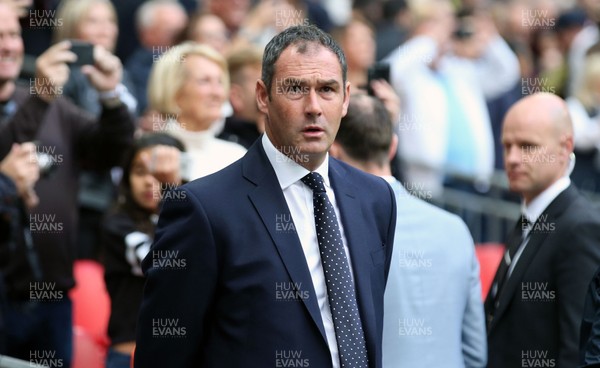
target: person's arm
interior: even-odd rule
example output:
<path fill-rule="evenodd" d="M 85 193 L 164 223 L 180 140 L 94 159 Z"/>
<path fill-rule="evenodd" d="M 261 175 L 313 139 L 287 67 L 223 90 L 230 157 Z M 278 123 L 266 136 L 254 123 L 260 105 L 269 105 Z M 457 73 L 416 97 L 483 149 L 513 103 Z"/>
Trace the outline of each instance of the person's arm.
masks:
<path fill-rule="evenodd" d="M 401 45 L 382 61 L 389 63 L 390 67 L 390 83 L 398 94 L 403 94 L 400 92 L 410 89 L 406 81 L 412 74 L 415 68 L 423 67 L 433 62 L 439 51 L 436 39 L 426 34 L 419 35 L 410 39 Z"/>
<path fill-rule="evenodd" d="M 15 202 L 18 197 L 18 193 L 17 188 L 13 180 L 7 175 L 0 170 L 0 209 Z"/>
<path fill-rule="evenodd" d="M 94 87 L 99 92 L 102 105 L 102 112 L 98 122 L 94 123 L 84 118 L 82 113 L 71 113 L 76 127 L 76 151 L 83 162 L 85 166 L 102 169 L 111 167 L 119 164 L 123 154 L 132 143 L 134 130 L 134 121 L 122 99 L 123 92 L 121 88 L 122 68 L 120 60 L 102 47 L 96 46 L 94 50 L 95 65 L 86 65 L 81 68 L 82 73 L 86 75 Z"/>
<path fill-rule="evenodd" d="M 0 128 L 0 159 L 4 158 L 9 152 L 13 144 L 34 140 L 35 137 L 42 123 L 49 106 L 49 104 L 34 94 L 29 97 L 17 110 L 13 116 Z"/>
<path fill-rule="evenodd" d="M 452 55 L 446 59 L 448 68 L 465 70 L 464 77 L 469 76 L 469 83 L 473 83 L 479 86 L 486 100 L 491 100 L 514 88 L 519 80 L 520 74 L 520 68 L 517 56 L 499 34 L 493 21 L 487 14 L 475 14 L 473 21 L 474 32 L 472 36 L 463 39 L 453 38 L 452 45 Z"/>
<path fill-rule="evenodd" d="M 131 80 L 127 71 L 123 69 L 122 83 L 125 88 L 124 89 L 122 97 L 123 102 L 127 107 L 129 111 L 134 117 L 138 117 L 138 102 L 136 96 L 135 86 Z"/>
<path fill-rule="evenodd" d="M 428 68 L 435 64 L 441 58 L 444 51 L 448 46 L 452 32 L 451 25 L 447 22 L 441 22 L 434 19 L 428 19 L 418 23 L 412 33 L 412 37 L 402 44 L 382 61 L 390 63 L 390 83 L 401 97 L 403 90 L 410 94 L 412 74 L 421 71 L 422 68 Z"/>
<path fill-rule="evenodd" d="M 30 141 L 34 139 L 47 114 L 51 104 L 58 104 L 59 113 L 58 120 L 75 128 L 74 141 L 80 158 L 93 163 L 100 167 L 109 167 L 118 163 L 122 153 L 131 143 L 134 127 L 133 119 L 117 96 L 103 100 L 103 111 L 98 124 L 94 124 L 91 116 L 67 101 L 54 101 L 61 98 L 64 86 L 70 75 L 69 62 L 75 61 L 76 55 L 70 51 L 71 45 L 67 40 L 51 46 L 36 61 L 36 76 L 30 90 L 31 95 L 10 120 L 0 131 L 0 158 L 5 156 L 14 142 Z M 87 76 L 94 87 L 101 93 L 107 94 L 116 89 L 121 79 L 122 69 L 120 62 L 116 57 L 100 47 L 94 50 L 95 65 L 82 66 L 82 72 Z"/>
<path fill-rule="evenodd" d="M 13 183 L 16 188 L 18 196 L 22 199 L 25 205 L 29 208 L 33 208 L 38 204 L 39 200 L 33 188 L 39 177 L 40 172 L 37 160 L 36 152 L 36 148 L 33 143 L 29 143 L 18 144 L 14 143 L 9 153 L 0 163 L 0 173 L 6 176 Z"/>
<path fill-rule="evenodd" d="M 486 367 L 487 361 L 487 340 L 484 311 L 481 296 L 480 267 L 475 252 L 474 244 L 466 226 L 463 224 L 465 235 L 465 239 L 468 239 L 471 254 L 469 276 L 469 288 L 465 310 L 462 323 L 462 352 L 466 368 L 481 368 Z"/>
<path fill-rule="evenodd" d="M 373 80 L 370 85 L 374 92 L 375 97 L 382 101 L 387 110 L 393 125 L 395 129 L 399 122 L 401 107 L 400 99 L 398 95 L 391 85 L 385 80 Z"/>
<path fill-rule="evenodd" d="M 214 237 L 208 216 L 199 200 L 184 186 L 172 191 L 162 208 L 153 245 L 142 265 L 146 280 L 145 289 L 137 326 L 137 340 L 134 363 L 136 367 L 197 367 L 201 365 L 202 359 L 201 353 L 213 314 L 219 274 L 219 258 L 217 241 Z M 165 324 L 173 327 L 170 332 L 180 334 L 183 338 L 166 337 Z M 179 268 L 171 268 L 175 264 Z"/>
<path fill-rule="evenodd" d="M 557 287 L 556 300 L 559 316 L 559 348 L 556 367 L 575 367 L 578 363 L 578 345 L 583 306 L 588 285 L 600 262 L 600 225 L 588 222 L 579 225 L 565 233 L 561 238 L 561 251 L 556 254 L 555 267 L 556 283 Z"/>
<path fill-rule="evenodd" d="M 134 125 L 133 119 L 127 108 L 123 103 L 115 107 L 103 107 L 101 115 L 97 122 L 93 122 L 88 115 L 81 112 L 73 112 L 71 116 L 76 125 L 76 133 L 77 139 L 75 139 L 77 156 L 83 163 L 85 167 L 97 169 L 104 169 L 121 164 L 122 155 L 131 145 L 133 141 Z"/>
<path fill-rule="evenodd" d="M 29 208 L 35 207 L 39 202 L 38 198 L 33 189 L 34 185 L 39 178 L 39 168 L 35 154 L 35 146 L 31 143 L 26 143 L 22 144 L 13 144 L 9 153 L 0 163 L 0 243 L 8 242 L 15 233 L 18 222 L 16 214 L 20 213 L 21 201 Z"/>
<path fill-rule="evenodd" d="M 477 79 L 479 82 L 486 100 L 494 99 L 512 88 L 518 83 L 520 75 L 520 69 L 517 57 L 504 40 L 498 34 L 491 39 L 482 56 L 476 61 Z"/>
<path fill-rule="evenodd" d="M 462 56 L 462 60 L 472 60 L 475 68 L 475 82 L 479 84 L 486 100 L 490 100 L 495 98 L 515 87 L 520 78 L 520 68 L 517 56 L 511 49 L 498 32 L 493 20 L 487 15 L 480 14 L 475 16 L 474 27 L 475 25 L 475 31 L 472 37 L 464 41 L 455 41 L 455 51 Z"/>

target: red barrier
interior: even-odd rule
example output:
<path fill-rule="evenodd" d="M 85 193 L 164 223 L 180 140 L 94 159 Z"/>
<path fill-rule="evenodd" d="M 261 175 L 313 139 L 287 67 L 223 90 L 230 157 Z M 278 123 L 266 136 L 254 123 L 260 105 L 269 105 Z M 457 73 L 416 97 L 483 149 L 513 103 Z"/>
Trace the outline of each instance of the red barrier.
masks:
<path fill-rule="evenodd" d="M 69 294 L 73 304 L 73 314 L 74 352 L 72 368 L 103 368 L 105 364 L 106 353 L 109 342 L 107 335 L 107 327 L 110 314 L 110 299 L 105 287 L 103 266 L 97 262 L 89 260 L 77 260 L 74 265 L 74 274 L 76 285 Z"/>
<path fill-rule="evenodd" d="M 480 277 L 482 289 L 482 298 L 484 301 L 490 288 L 497 269 L 505 250 L 504 244 L 498 243 L 483 243 L 476 245 L 476 255 L 479 261 L 480 267 Z"/>

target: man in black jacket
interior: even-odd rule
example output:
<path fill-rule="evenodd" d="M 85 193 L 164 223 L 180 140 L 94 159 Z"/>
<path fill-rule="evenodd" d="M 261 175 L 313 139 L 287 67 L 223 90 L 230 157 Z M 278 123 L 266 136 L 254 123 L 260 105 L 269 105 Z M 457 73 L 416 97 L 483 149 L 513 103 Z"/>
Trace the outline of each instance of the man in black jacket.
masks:
<path fill-rule="evenodd" d="M 0 163 L 0 243 L 7 243 L 13 241 L 15 235 L 20 227 L 16 226 L 21 222 L 13 220 L 19 216 L 20 197 L 23 197 L 23 201 L 26 205 L 33 206 L 37 204 L 38 199 L 31 189 L 39 178 L 39 167 L 36 161 L 30 159 L 32 153 L 35 152 L 35 145 L 31 143 L 26 143 L 22 144 L 14 144 L 9 153 Z M 6 304 L 6 293 L 2 274 L 0 271 L 0 354 L 5 354 L 6 346 L 6 331 L 5 324 Z"/>
<path fill-rule="evenodd" d="M 132 119 L 119 97 L 122 68 L 119 59 L 100 47 L 95 47 L 93 54 L 93 65 L 84 65 L 82 71 L 99 92 L 103 108 L 100 118 L 96 120 L 61 96 L 63 86 L 69 75 L 69 63 L 76 62 L 77 56 L 70 49 L 70 42 L 61 42 L 49 48 L 36 60 L 36 75 L 25 88 L 16 85 L 15 80 L 21 67 L 23 58 L 23 45 L 17 16 L 11 8 L 0 4 L 0 103 L 2 118 L 0 125 L 0 160 L 8 153 L 14 143 L 36 141 L 36 149 L 30 160 L 42 159 L 47 169 L 40 180 L 27 192 L 36 194 L 39 199 L 38 205 L 31 209 L 21 206 L 23 223 L 12 246 L 8 243 L 1 244 L 0 269 L 5 278 L 8 298 L 7 317 L 7 354 L 43 364 L 60 364 L 67 368 L 70 364 L 72 346 L 71 325 L 71 303 L 66 292 L 74 286 L 73 263 L 76 252 L 77 204 L 78 176 L 81 167 L 105 168 L 118 164 L 122 153 L 131 143 L 134 127 Z"/>
<path fill-rule="evenodd" d="M 596 368 L 600 367 L 600 267 L 596 272 L 588 288 L 585 302 L 584 311 L 581 324 L 580 353 L 580 359 L 581 367 L 590 368 L 594 367 Z"/>
<path fill-rule="evenodd" d="M 507 251 L 502 259 L 485 303 L 485 309 L 488 321 L 488 368 L 535 366 L 576 367 L 578 363 L 578 345 L 580 325 L 587 285 L 600 262 L 600 214 L 577 190 L 571 183 L 569 177 L 573 148 L 573 128 L 565 102 L 554 94 L 538 93 L 522 99 L 509 110 L 504 121 L 502 136 L 506 172 L 511 190 L 522 195 L 522 215 L 512 235 L 507 242 Z"/>

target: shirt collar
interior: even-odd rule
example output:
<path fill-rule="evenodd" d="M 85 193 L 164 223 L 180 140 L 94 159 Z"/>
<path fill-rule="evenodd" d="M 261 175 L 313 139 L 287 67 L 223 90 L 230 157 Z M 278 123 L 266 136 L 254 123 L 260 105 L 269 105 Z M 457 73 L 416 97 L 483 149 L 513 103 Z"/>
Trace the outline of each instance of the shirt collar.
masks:
<path fill-rule="evenodd" d="M 381 178 L 382 178 L 396 191 L 402 195 L 411 195 L 401 182 L 397 180 L 394 176 L 388 175 L 382 175 Z"/>
<path fill-rule="evenodd" d="M 522 201 L 521 208 L 522 212 L 531 223 L 535 223 L 539 217 L 555 198 L 567 188 L 568 188 L 571 183 L 569 176 L 564 176 L 555 182 L 536 197 L 527 205 Z"/>
<path fill-rule="evenodd" d="M 387 184 L 392 184 L 396 182 L 397 182 L 397 180 L 394 176 L 388 175 L 384 175 L 380 177 L 387 181 L 389 183 Z"/>
<path fill-rule="evenodd" d="M 282 190 L 297 182 L 309 173 L 311 172 L 282 153 L 275 147 L 266 134 L 263 134 L 262 140 L 262 144 L 268 159 L 274 170 Z M 320 174 L 323 177 L 326 188 L 330 188 L 330 183 L 328 174 L 329 170 L 328 161 L 329 163 L 329 155 L 327 154 L 322 164 L 314 171 Z"/>

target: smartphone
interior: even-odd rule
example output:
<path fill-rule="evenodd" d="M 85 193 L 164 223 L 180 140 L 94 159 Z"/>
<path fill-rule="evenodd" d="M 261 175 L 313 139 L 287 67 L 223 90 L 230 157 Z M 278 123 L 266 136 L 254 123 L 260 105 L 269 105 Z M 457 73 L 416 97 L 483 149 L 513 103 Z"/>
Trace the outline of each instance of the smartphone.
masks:
<path fill-rule="evenodd" d="M 94 45 L 90 43 L 76 40 L 71 40 L 71 51 L 77 55 L 77 60 L 69 65 L 74 66 L 93 65 L 94 63 Z"/>
<path fill-rule="evenodd" d="M 390 79 L 390 67 L 388 63 L 378 62 L 371 66 L 368 70 L 368 74 L 367 91 L 370 96 L 375 96 L 373 89 L 371 87 L 371 81 L 375 80 L 379 80 L 383 79 L 389 83 Z"/>
<path fill-rule="evenodd" d="M 453 33 L 453 37 L 458 40 L 467 40 L 471 38 L 475 33 L 475 29 L 474 20 L 472 16 L 463 16 L 457 18 L 457 26 Z"/>

